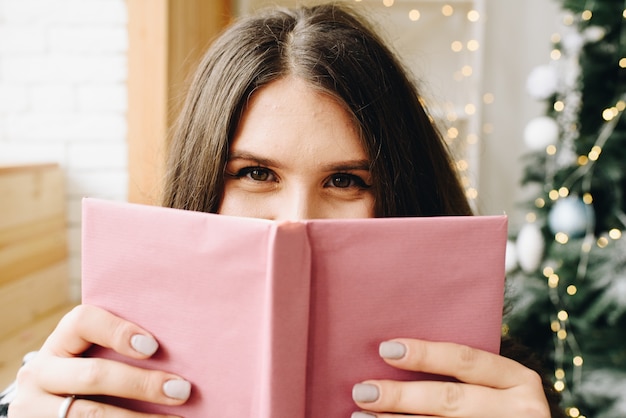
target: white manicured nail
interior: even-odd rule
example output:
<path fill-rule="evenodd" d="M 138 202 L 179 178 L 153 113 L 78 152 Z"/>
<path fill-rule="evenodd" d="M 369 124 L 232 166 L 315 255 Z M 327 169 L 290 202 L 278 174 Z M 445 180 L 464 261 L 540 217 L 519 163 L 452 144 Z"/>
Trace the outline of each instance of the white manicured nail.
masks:
<path fill-rule="evenodd" d="M 189 381 L 178 379 L 172 379 L 174 380 L 169 380 L 164 383 L 163 388 L 164 393 L 169 397 L 174 399 L 185 400 L 189 399 L 191 389 L 191 385 Z"/>
<path fill-rule="evenodd" d="M 136 334 L 131 337 L 131 346 L 138 352 L 147 356 L 150 356 L 156 352 L 158 348 L 158 342 L 154 338 L 140 334 Z"/>
<path fill-rule="evenodd" d="M 388 341 L 382 342 L 379 346 L 379 354 L 382 358 L 389 359 L 401 359 L 406 353 L 406 347 L 404 344 L 394 341 Z"/>

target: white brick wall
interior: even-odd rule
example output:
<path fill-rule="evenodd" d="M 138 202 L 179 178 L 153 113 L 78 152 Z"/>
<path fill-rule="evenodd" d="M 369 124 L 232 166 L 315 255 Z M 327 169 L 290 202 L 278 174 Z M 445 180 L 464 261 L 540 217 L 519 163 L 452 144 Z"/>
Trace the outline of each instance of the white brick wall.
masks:
<path fill-rule="evenodd" d="M 80 293 L 80 200 L 85 196 L 124 200 L 127 196 L 126 118 L 127 102 L 126 93 L 127 59 L 126 54 L 128 41 L 126 5 L 124 0 L 0 0 L 0 164 L 44 162 L 57 162 L 65 169 L 66 177 L 72 284 L 72 295 L 77 301 Z"/>

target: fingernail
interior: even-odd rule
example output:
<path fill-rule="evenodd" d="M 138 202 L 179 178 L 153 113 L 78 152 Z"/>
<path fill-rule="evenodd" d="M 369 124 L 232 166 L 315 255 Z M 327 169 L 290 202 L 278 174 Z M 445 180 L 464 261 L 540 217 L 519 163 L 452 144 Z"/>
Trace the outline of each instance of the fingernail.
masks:
<path fill-rule="evenodd" d="M 377 400 L 379 396 L 379 391 L 376 385 L 369 384 L 357 384 L 353 386 L 352 396 L 354 401 L 359 402 L 373 402 Z"/>
<path fill-rule="evenodd" d="M 375 415 L 363 412 L 353 412 L 351 416 L 351 418 L 373 418 L 377 416 Z"/>
<path fill-rule="evenodd" d="M 404 344 L 394 341 L 388 341 L 386 342 L 382 342 L 379 346 L 379 354 L 382 358 L 387 359 L 401 359 L 406 353 L 406 347 Z"/>
<path fill-rule="evenodd" d="M 138 352 L 147 356 L 150 356 L 155 353 L 158 348 L 158 343 L 154 338 L 140 334 L 136 334 L 131 337 L 131 346 Z"/>
<path fill-rule="evenodd" d="M 169 397 L 174 399 L 185 400 L 189 399 L 191 389 L 191 385 L 188 381 L 180 379 L 172 379 L 174 380 L 169 380 L 164 383 L 163 388 L 164 393 Z"/>

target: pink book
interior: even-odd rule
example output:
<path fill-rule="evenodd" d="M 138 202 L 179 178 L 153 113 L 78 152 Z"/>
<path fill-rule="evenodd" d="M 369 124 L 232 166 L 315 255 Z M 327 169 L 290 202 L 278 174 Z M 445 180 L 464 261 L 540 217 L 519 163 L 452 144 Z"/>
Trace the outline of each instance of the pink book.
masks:
<path fill-rule="evenodd" d="M 504 283 L 504 255 L 508 221 L 505 216 L 397 218 L 278 222 L 91 199 L 83 200 L 83 303 L 98 305 L 151 331 L 160 342 L 160 349 L 150 360 L 132 361 L 100 348 L 92 354 L 114 358 L 144 367 L 170 371 L 192 381 L 192 396 L 184 406 L 169 407 L 115 399 L 108 400 L 132 409 L 194 417 L 250 418 L 345 417 L 357 409 L 351 398 L 352 385 L 367 379 L 413 380 L 436 377 L 394 369 L 379 359 L 378 344 L 395 336 L 455 342 L 494 352 L 499 351 Z"/>

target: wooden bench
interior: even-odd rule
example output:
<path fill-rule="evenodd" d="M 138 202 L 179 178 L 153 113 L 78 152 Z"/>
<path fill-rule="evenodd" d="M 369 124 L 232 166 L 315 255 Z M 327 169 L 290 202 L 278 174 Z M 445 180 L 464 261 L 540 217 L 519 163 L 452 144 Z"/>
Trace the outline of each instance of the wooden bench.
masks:
<path fill-rule="evenodd" d="M 73 305 L 70 301 L 69 292 L 68 251 L 64 179 L 62 170 L 55 163 L 23 166 L 0 166 L 0 391 L 13 380 L 25 354 L 38 349 L 60 319 Z"/>

